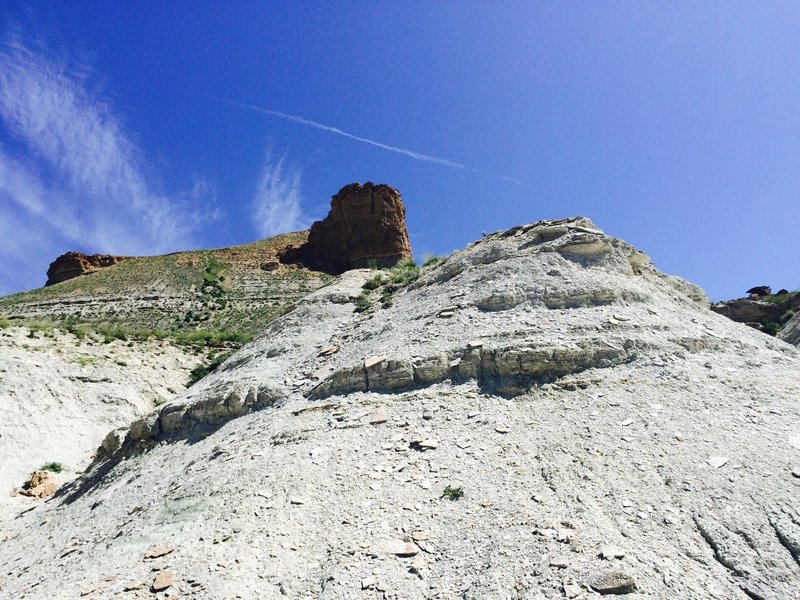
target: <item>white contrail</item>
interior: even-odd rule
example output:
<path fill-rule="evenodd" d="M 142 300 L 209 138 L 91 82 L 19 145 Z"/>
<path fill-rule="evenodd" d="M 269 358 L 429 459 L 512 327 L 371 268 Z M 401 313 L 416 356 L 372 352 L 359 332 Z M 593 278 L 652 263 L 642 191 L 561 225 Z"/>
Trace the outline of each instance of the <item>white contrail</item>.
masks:
<path fill-rule="evenodd" d="M 393 152 L 408 156 L 415 159 L 429 162 L 457 169 L 465 169 L 464 165 L 456 162 L 381 143 L 370 139 L 358 136 L 334 127 L 301 117 L 277 111 L 266 109 L 253 105 L 226 99 L 219 99 L 225 102 L 233 105 L 252 110 L 329 132 L 351 139 Z"/>

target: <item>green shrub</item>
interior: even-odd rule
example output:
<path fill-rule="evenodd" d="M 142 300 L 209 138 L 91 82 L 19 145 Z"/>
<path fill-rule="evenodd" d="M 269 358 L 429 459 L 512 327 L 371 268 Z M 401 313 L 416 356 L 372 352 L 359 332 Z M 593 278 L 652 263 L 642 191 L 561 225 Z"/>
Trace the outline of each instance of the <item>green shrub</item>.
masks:
<path fill-rule="evenodd" d="M 764 319 L 761 323 L 761 330 L 766 333 L 770 335 L 775 336 L 779 332 L 781 328 L 780 324 Z"/>
<path fill-rule="evenodd" d="M 364 283 L 363 288 L 367 290 L 373 290 L 378 288 L 382 285 L 388 281 L 384 274 L 380 273 L 374 276 L 368 280 Z"/>
<path fill-rule="evenodd" d="M 218 354 L 212 358 L 208 364 L 197 366 L 191 371 L 187 387 L 189 387 L 217 369 L 222 363 L 230 357 L 234 353 L 231 351 Z"/>
<path fill-rule="evenodd" d="M 61 463 L 55 462 L 50 462 L 43 465 L 40 469 L 41 470 L 57 473 L 63 472 L 63 467 Z"/>
<path fill-rule="evenodd" d="M 456 487 L 448 485 L 444 490 L 442 494 L 441 498 L 446 498 L 450 500 L 454 501 L 458 500 L 464 496 L 464 491 L 462 486 Z"/>
<path fill-rule="evenodd" d="M 407 285 L 417 280 L 421 275 L 421 270 L 412 259 L 402 259 L 390 270 L 389 277 L 390 282 L 399 285 Z"/>
<path fill-rule="evenodd" d="M 5 329 L 9 327 L 10 326 L 10 322 L 6 319 L 4 318 L 0 318 L 0 329 Z"/>
<path fill-rule="evenodd" d="M 370 307 L 369 298 L 369 292 L 363 291 L 357 298 L 355 302 L 355 312 L 360 313 L 367 311 Z"/>
<path fill-rule="evenodd" d="M 398 290 L 398 286 L 393 284 L 389 284 L 384 287 L 380 300 L 381 304 L 383 308 L 389 308 L 393 303 L 393 294 Z"/>

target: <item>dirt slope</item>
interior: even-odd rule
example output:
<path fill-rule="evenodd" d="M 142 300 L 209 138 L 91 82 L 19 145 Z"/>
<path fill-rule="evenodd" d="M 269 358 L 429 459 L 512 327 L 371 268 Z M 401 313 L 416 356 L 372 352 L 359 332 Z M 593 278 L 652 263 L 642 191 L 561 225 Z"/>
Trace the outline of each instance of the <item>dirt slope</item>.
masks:
<path fill-rule="evenodd" d="M 710 312 L 701 289 L 656 271 L 645 256 L 623 242 L 605 236 L 585 219 L 540 223 L 489 236 L 428 269 L 419 280 L 390 294 L 384 284 L 368 295 L 369 310 L 355 313 L 352 301 L 375 272 L 351 271 L 306 297 L 207 378 L 128 429 L 106 437 L 100 460 L 88 475 L 0 529 L 0 593 L 16 598 L 163 598 L 171 594 L 195 598 L 590 598 L 600 591 L 625 593 L 629 598 L 800 599 L 800 470 L 800 375 L 797 348 Z"/>

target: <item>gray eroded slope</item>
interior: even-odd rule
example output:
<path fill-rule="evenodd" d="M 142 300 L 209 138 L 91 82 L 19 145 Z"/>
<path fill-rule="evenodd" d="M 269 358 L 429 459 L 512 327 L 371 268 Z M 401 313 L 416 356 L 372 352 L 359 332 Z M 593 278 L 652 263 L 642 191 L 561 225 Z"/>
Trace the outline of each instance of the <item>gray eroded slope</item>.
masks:
<path fill-rule="evenodd" d="M 62 481 L 70 479 L 89 464 L 99 443 L 110 429 L 129 423 L 184 390 L 189 371 L 201 360 L 193 351 L 158 341 L 101 343 L 90 336 L 80 339 L 63 331 L 32 332 L 22 326 L 0 329 L 0 464 L 0 519 L 28 504 L 28 500 L 8 496 L 13 488 L 21 486 L 27 475 L 49 461 L 61 464 L 65 471 L 57 476 Z"/>
<path fill-rule="evenodd" d="M 302 301 L 211 376 L 122 435 L 108 437 L 104 452 L 111 457 L 80 485 L 6 526 L 0 537 L 0 591 L 18 598 L 44 598 L 60 594 L 115 598 L 131 579 L 147 584 L 124 597 L 152 597 L 153 562 L 143 559 L 149 547 L 166 544 L 176 550 L 154 562 L 175 575 L 170 592 L 199 598 L 561 598 L 567 592 L 589 597 L 586 585 L 601 574 L 620 569 L 637 581 L 630 598 L 798 598 L 800 521 L 796 503 L 800 481 L 790 473 L 800 460 L 800 378 L 797 349 L 708 311 L 698 288 L 659 273 L 633 248 L 596 232 L 587 220 L 542 223 L 491 236 L 448 258 L 394 298 L 393 307 L 359 315 L 348 301 L 371 273 L 352 271 Z M 441 497 L 445 487 L 463 487 L 464 497 L 456 501 Z M 624 557 L 606 560 L 599 555 L 610 544 Z M 390 552 L 397 543 L 409 554 L 406 558 Z M 330 344 L 340 351 L 318 356 Z"/>

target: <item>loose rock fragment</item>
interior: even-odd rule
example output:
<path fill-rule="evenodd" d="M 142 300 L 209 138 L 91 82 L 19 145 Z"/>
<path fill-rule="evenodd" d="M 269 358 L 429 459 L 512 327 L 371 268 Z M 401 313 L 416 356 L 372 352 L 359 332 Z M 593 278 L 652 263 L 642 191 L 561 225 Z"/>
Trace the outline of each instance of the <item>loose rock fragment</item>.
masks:
<path fill-rule="evenodd" d="M 715 468 L 720 468 L 726 464 L 729 459 L 723 456 L 711 456 L 705 461 L 710 465 Z"/>
<path fill-rule="evenodd" d="M 145 559 L 153 559 L 161 557 L 169 554 L 174 551 L 174 547 L 164 546 L 154 546 L 147 551 L 144 556 Z"/>
<path fill-rule="evenodd" d="M 563 590 L 567 598 L 573 598 L 581 594 L 582 590 L 578 583 L 570 580 L 564 580 L 562 583 Z"/>
<path fill-rule="evenodd" d="M 152 590 L 155 592 L 163 591 L 171 586 L 173 582 L 173 575 L 171 571 L 163 571 L 157 576 L 153 582 L 152 586 Z"/>
<path fill-rule="evenodd" d="M 387 417 L 384 411 L 378 409 L 371 417 L 369 421 L 370 425 L 377 425 L 382 424 L 387 422 Z"/>
<path fill-rule="evenodd" d="M 603 559 L 609 560 L 613 558 L 623 558 L 625 555 L 625 551 L 616 546 L 610 545 L 606 545 L 601 550 L 601 555 Z"/>
<path fill-rule="evenodd" d="M 368 369 L 381 363 L 387 361 L 387 357 L 384 355 L 375 356 L 369 357 L 364 360 L 364 367 Z"/>
<path fill-rule="evenodd" d="M 127 582 L 123 585 L 123 591 L 131 591 L 142 588 L 145 584 L 143 582 L 136 580 L 132 580 Z"/>
<path fill-rule="evenodd" d="M 636 588 L 636 584 L 634 578 L 624 571 L 618 570 L 599 572 L 589 576 L 588 583 L 590 587 L 601 594 L 623 594 L 633 592 Z"/>
<path fill-rule="evenodd" d="M 330 344 L 325 346 L 319 351 L 318 356 L 328 356 L 338 352 L 339 348 L 337 345 Z"/>

